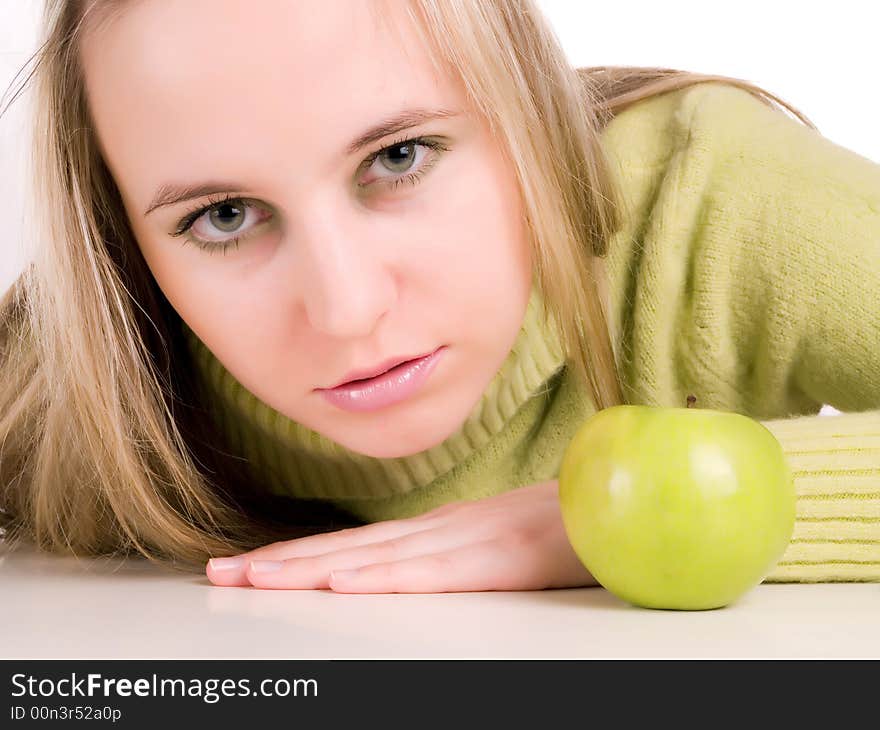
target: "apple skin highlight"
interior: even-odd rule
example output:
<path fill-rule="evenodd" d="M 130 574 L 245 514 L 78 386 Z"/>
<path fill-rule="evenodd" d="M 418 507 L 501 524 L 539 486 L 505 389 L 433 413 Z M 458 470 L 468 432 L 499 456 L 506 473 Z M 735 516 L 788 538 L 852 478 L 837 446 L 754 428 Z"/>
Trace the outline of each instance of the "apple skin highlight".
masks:
<path fill-rule="evenodd" d="M 568 538 L 579 559 L 602 586 L 621 599 L 636 606 L 661 609 L 702 610 L 727 606 L 761 582 L 784 554 L 794 529 L 796 496 L 791 471 L 779 442 L 762 423 L 737 413 L 691 407 L 696 399 L 689 395 L 687 408 L 622 405 L 603 409 L 587 419 L 573 437 L 564 454 L 559 475 L 560 508 Z"/>

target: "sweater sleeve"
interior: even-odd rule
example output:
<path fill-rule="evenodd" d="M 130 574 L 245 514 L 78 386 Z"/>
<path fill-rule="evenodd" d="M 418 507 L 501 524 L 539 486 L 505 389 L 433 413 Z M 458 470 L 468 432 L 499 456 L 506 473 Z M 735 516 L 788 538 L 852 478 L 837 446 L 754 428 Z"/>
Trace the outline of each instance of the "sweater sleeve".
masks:
<path fill-rule="evenodd" d="M 834 143 L 785 113 L 766 105 L 740 88 L 725 86 L 711 92 L 717 103 L 696 104 L 690 132 L 710 130 L 723 154 L 715 159 L 718 185 L 710 193 L 704 213 L 715 217 L 715 227 L 738 243 L 730 258 L 730 321 L 747 401 L 782 445 L 792 470 L 797 494 L 796 523 L 790 546 L 764 582 L 880 581 L 880 280 L 880 165 Z M 817 411 L 823 403 L 843 412 L 838 415 L 802 415 L 806 411 Z M 787 409 L 762 405 L 788 403 Z"/>

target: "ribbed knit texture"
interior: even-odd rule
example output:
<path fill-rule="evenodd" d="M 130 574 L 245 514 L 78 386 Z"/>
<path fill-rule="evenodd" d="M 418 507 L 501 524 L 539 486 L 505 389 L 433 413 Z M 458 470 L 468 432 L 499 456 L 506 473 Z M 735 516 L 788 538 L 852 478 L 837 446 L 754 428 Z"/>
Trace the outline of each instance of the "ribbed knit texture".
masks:
<path fill-rule="evenodd" d="M 621 112 L 603 132 L 603 142 L 626 204 L 626 223 L 611 242 L 607 262 L 611 285 L 612 325 L 621 356 L 621 371 L 629 403 L 684 407 L 688 393 L 697 394 L 699 407 L 739 412 L 759 420 L 779 439 L 791 467 L 798 496 L 795 531 L 787 551 L 765 581 L 880 581 L 880 260 L 880 165 L 836 144 L 740 89 L 712 81 L 644 100 Z M 250 461 L 256 482 L 279 494 L 331 500 L 369 521 L 410 517 L 449 501 L 480 498 L 556 476 L 569 439 L 595 410 L 590 396 L 565 365 L 557 334 L 542 323 L 542 293 L 534 287 L 520 333 L 506 360 L 462 426 L 444 442 L 424 452 L 391 460 L 359 455 L 278 413 L 243 387 L 186 327 L 197 369 L 232 449 Z M 845 413 L 816 416 L 824 403 Z"/>

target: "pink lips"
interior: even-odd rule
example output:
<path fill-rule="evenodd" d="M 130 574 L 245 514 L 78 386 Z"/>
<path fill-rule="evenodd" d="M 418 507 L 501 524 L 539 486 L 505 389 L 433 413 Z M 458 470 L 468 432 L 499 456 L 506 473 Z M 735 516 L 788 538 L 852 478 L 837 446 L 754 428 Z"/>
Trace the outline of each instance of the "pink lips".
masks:
<path fill-rule="evenodd" d="M 372 411 L 387 407 L 410 397 L 420 389 L 446 350 L 446 346 L 442 346 L 425 357 L 404 362 L 388 371 L 372 378 L 346 383 L 330 389 L 318 389 L 322 396 L 334 405 L 345 410 L 359 412 Z"/>
<path fill-rule="evenodd" d="M 407 358 L 398 357 L 389 359 L 373 369 L 355 370 L 348 373 L 346 377 L 333 386 L 327 389 L 330 389 L 344 385 L 356 380 L 366 380 L 380 375 L 395 367 L 419 358 L 415 357 Z"/>

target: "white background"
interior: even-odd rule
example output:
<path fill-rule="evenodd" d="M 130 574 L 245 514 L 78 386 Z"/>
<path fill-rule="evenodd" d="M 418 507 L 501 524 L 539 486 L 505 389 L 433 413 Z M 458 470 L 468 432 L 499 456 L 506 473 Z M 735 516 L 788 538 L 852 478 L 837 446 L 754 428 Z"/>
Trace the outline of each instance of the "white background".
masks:
<path fill-rule="evenodd" d="M 629 65 L 662 66 L 743 78 L 773 92 L 804 112 L 827 138 L 880 163 L 880 94 L 875 73 L 878 67 L 877 13 L 863 0 L 838 0 L 832 4 L 742 0 L 735 5 L 708 4 L 703 0 L 668 0 L 661 2 L 598 3 L 575 0 L 539 0 L 573 65 Z M 0 290 L 6 290 L 28 256 L 21 243 L 23 184 L 28 138 L 24 115 L 28 97 L 21 97 L 0 121 Z M 16 72 L 36 46 L 37 23 L 43 0 L 0 0 L 0 92 L 6 91 Z M 209 13 L 211 0 L 202 0 Z"/>

